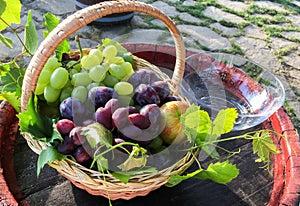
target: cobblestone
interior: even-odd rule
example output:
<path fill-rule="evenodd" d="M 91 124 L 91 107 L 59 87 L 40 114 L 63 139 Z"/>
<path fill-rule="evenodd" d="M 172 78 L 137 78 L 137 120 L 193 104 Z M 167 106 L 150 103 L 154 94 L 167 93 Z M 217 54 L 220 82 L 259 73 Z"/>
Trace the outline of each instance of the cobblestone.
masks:
<path fill-rule="evenodd" d="M 222 11 L 221 9 L 212 6 L 208 6 L 203 13 L 204 15 L 213 19 L 217 21 L 221 21 L 221 20 L 230 22 L 238 24 L 241 23 L 246 23 L 247 21 L 240 17 L 236 15 Z"/>
<path fill-rule="evenodd" d="M 273 2 L 267 1 L 258 1 L 254 3 L 256 4 L 256 5 L 260 7 L 265 8 L 276 10 L 276 11 L 288 13 L 289 12 L 285 9 L 279 4 Z"/>
<path fill-rule="evenodd" d="M 236 11 L 241 12 L 243 11 L 249 7 L 249 3 L 240 2 L 236 1 L 224 0 L 217 0 L 217 3 L 222 5 L 228 8 L 232 9 Z"/>
<path fill-rule="evenodd" d="M 275 56 L 269 49 L 267 42 L 264 41 L 259 39 L 255 39 L 247 37 L 241 37 L 234 38 L 235 43 L 236 42 L 237 42 L 245 53 L 246 57 L 252 60 L 269 69 L 270 71 L 275 72 L 279 69 L 281 68 L 281 66 Z"/>
<path fill-rule="evenodd" d="M 298 47 L 299 45 L 298 43 L 289 41 L 289 40 L 284 39 L 276 37 L 272 37 L 270 38 L 271 42 L 271 46 L 273 50 L 277 51 L 283 49 L 294 47 Z"/>
<path fill-rule="evenodd" d="M 164 2 L 160 1 L 154 1 L 156 2 L 152 3 L 153 6 L 158 8 L 167 15 L 171 17 L 173 17 L 179 15 L 179 13 L 176 9 L 175 7 L 171 6 Z"/>
<path fill-rule="evenodd" d="M 198 42 L 203 46 L 208 48 L 213 51 L 218 50 L 221 48 L 227 49 L 231 49 L 232 48 L 230 42 L 225 38 L 221 36 L 215 32 L 208 28 L 199 26 L 185 25 L 178 25 L 179 30 L 183 32 L 188 34 L 191 38 Z"/>
<path fill-rule="evenodd" d="M 236 28 L 231 27 L 227 27 L 222 25 L 219 23 L 213 23 L 215 24 L 211 24 L 210 27 L 215 29 L 222 33 L 223 34 L 229 37 L 232 37 L 239 34 L 240 32 L 240 30 Z"/>
<path fill-rule="evenodd" d="M 245 36 L 252 38 L 265 39 L 268 37 L 266 33 L 263 32 L 261 28 L 255 25 L 251 24 L 245 28 Z"/>

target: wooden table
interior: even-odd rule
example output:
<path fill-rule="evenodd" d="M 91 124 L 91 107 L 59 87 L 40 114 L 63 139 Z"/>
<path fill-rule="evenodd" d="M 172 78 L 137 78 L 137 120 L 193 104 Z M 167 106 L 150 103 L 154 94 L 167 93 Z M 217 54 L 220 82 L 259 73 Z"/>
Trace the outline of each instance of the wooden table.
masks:
<path fill-rule="evenodd" d="M 273 129 L 283 135 L 286 138 L 273 137 L 275 141 L 281 149 L 281 153 L 273 156 L 271 175 L 265 170 L 260 168 L 260 164 L 253 162 L 258 157 L 252 154 L 252 147 L 250 141 L 240 140 L 224 143 L 224 147 L 231 149 L 236 149 L 240 147 L 242 149 L 240 154 L 230 159 L 231 162 L 236 163 L 240 171 L 240 176 L 227 185 L 222 185 L 208 181 L 192 180 L 187 180 L 175 187 L 169 188 L 164 186 L 152 192 L 148 195 L 144 197 L 137 197 L 129 201 L 123 200 L 118 200 L 111 202 L 115 206 L 138 205 L 148 206 L 146 205 L 206 205 L 238 206 L 249 205 L 286 205 L 291 206 L 299 204 L 300 182 L 300 150 L 299 139 L 291 122 L 283 108 L 281 108 L 268 120 L 257 127 L 269 128 Z M 36 169 L 37 155 L 30 150 L 25 140 L 17 132 L 17 122 L 14 111 L 8 103 L 2 101 L 0 109 L 1 114 L 0 123 L 0 145 L 1 159 L 0 166 L 3 170 L 0 176 L 0 203 L 8 205 L 81 205 L 86 205 L 90 206 L 95 205 L 108 205 L 108 200 L 102 197 L 93 196 L 82 190 L 77 188 L 53 169 L 47 166 L 43 169 L 38 179 L 36 176 Z M 174 64 L 174 47 L 151 45 L 133 45 L 124 45 L 132 52 L 156 65 L 171 68 L 170 65 Z M 201 163 L 204 167 L 211 161 L 208 159 Z M 288 137 L 289 143 L 285 142 Z"/>

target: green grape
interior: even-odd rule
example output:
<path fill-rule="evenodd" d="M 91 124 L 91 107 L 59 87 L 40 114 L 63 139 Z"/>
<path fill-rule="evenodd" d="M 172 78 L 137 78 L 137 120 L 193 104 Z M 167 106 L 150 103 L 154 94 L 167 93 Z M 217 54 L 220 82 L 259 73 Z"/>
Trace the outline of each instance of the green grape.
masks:
<path fill-rule="evenodd" d="M 87 56 L 83 56 L 81 60 L 81 64 L 82 68 L 86 69 L 88 70 L 92 68 L 93 66 L 98 65 L 100 64 L 102 60 L 97 56 L 95 55 L 85 55 Z"/>
<path fill-rule="evenodd" d="M 37 83 L 36 87 L 35 92 L 36 95 L 40 95 L 44 93 L 44 89 L 47 85 L 48 84 Z"/>
<path fill-rule="evenodd" d="M 133 57 L 131 53 L 129 52 L 127 52 L 123 54 L 123 59 L 127 62 L 131 63 L 133 66 Z"/>
<path fill-rule="evenodd" d="M 73 91 L 73 87 L 66 87 L 62 89 L 60 96 L 60 102 L 61 102 L 69 97 L 71 97 L 72 91 Z"/>
<path fill-rule="evenodd" d="M 119 82 L 115 84 L 114 87 L 114 88 L 119 95 L 128 95 L 132 94 L 134 89 L 132 85 L 133 84 L 131 84 L 127 82 Z"/>
<path fill-rule="evenodd" d="M 66 66 L 67 68 L 71 68 L 74 69 L 79 72 L 81 68 L 81 65 L 79 61 L 72 60 L 68 62 Z"/>
<path fill-rule="evenodd" d="M 135 105 L 134 104 L 134 102 L 131 96 L 123 95 L 125 96 L 120 95 L 122 96 L 118 96 L 118 99 L 122 107 L 131 106 Z"/>
<path fill-rule="evenodd" d="M 106 59 L 110 59 L 116 56 L 117 56 L 117 52 L 118 52 L 117 48 L 113 45 L 109 45 L 103 49 L 102 53 L 105 58 Z"/>
<path fill-rule="evenodd" d="M 117 78 L 111 75 L 106 75 L 105 79 L 102 81 L 105 85 L 105 86 L 113 88 L 115 84 L 119 82 Z"/>
<path fill-rule="evenodd" d="M 45 88 L 44 90 L 44 94 L 45 100 L 49 103 L 53 103 L 58 100 L 59 96 L 60 98 L 61 89 L 56 89 L 50 86 L 52 85 L 48 84 Z"/>
<path fill-rule="evenodd" d="M 93 67 L 89 70 L 89 76 L 92 80 L 96 82 L 100 82 L 103 81 L 106 76 L 107 71 L 106 67 L 105 69 L 102 65 L 97 65 Z"/>
<path fill-rule="evenodd" d="M 71 82 L 69 78 L 66 84 L 63 89 L 67 88 L 68 87 L 72 87 L 73 89 L 73 84 L 72 86 Z"/>
<path fill-rule="evenodd" d="M 104 62 L 100 65 L 103 66 L 108 72 L 109 66 L 109 64 Z"/>
<path fill-rule="evenodd" d="M 71 70 L 70 68 L 69 75 L 71 79 L 73 75 L 79 72 L 78 70 L 72 68 Z"/>
<path fill-rule="evenodd" d="M 71 96 L 74 98 L 76 98 L 83 103 L 87 100 L 88 93 L 88 89 L 86 87 L 82 86 L 77 86 L 79 87 L 75 87 L 72 92 Z"/>
<path fill-rule="evenodd" d="M 58 63 L 58 59 L 55 57 L 53 56 L 49 58 L 45 64 L 43 70 L 48 70 L 52 73 L 54 70 L 62 65 L 59 61 Z"/>
<path fill-rule="evenodd" d="M 124 70 L 126 74 L 122 79 L 123 81 L 127 81 L 129 78 L 134 72 L 133 68 L 131 64 L 132 63 L 126 62 L 124 62 L 120 64 L 122 70 Z"/>
<path fill-rule="evenodd" d="M 48 70 L 45 70 L 43 69 L 40 74 L 39 77 L 38 82 L 36 83 L 41 84 L 47 85 L 50 81 L 50 78 L 52 73 Z"/>
<path fill-rule="evenodd" d="M 147 146 L 151 149 L 156 150 L 161 149 L 159 148 L 163 145 L 163 141 L 161 137 L 159 136 L 155 138 L 152 140 L 152 142 Z"/>
<path fill-rule="evenodd" d="M 99 49 L 91 49 L 89 53 L 89 55 L 95 55 L 99 58 L 100 62 L 101 63 L 103 59 L 103 55 L 101 50 Z"/>
<path fill-rule="evenodd" d="M 90 78 L 88 73 L 86 72 L 79 72 L 81 73 L 77 73 L 73 75 L 71 81 L 72 85 L 76 86 L 74 87 L 81 86 L 86 86 L 90 84 L 91 82 L 92 84 L 92 79 Z"/>
<path fill-rule="evenodd" d="M 126 75 L 127 74 L 126 71 L 122 69 L 121 65 L 115 64 L 111 64 L 109 70 L 110 74 L 115 77 L 119 80 L 123 79 Z"/>
<path fill-rule="evenodd" d="M 100 86 L 100 84 L 96 82 L 94 82 L 90 84 L 87 86 L 88 91 L 89 90 L 90 90 L 95 87 Z M 102 84 L 102 86 L 103 86 L 103 85 Z"/>
<path fill-rule="evenodd" d="M 125 61 L 124 60 L 122 57 L 117 56 L 109 59 L 106 59 L 106 63 L 111 64 L 120 64 Z"/>
<path fill-rule="evenodd" d="M 61 67 L 57 68 L 52 74 L 50 79 L 50 83 L 51 87 L 55 88 L 56 89 L 62 89 L 67 83 L 69 78 L 69 74 L 67 70 L 65 68 Z"/>

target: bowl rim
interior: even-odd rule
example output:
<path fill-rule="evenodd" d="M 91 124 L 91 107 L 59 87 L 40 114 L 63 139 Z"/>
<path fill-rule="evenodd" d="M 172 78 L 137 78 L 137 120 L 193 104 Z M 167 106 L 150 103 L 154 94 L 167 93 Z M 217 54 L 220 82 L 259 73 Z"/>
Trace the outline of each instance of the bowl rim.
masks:
<path fill-rule="evenodd" d="M 278 77 L 264 66 L 263 66 L 259 63 L 252 60 L 246 57 L 242 56 L 238 54 L 233 54 L 224 52 L 220 52 L 202 51 L 204 52 L 200 52 L 192 54 L 191 55 L 186 57 L 186 65 L 189 65 L 189 61 L 194 58 L 198 56 L 204 56 L 211 57 L 217 61 L 221 62 L 226 59 L 226 60 L 230 58 L 238 58 L 246 62 L 248 62 L 256 66 L 257 66 L 263 70 L 263 73 L 270 75 L 272 79 L 276 82 L 276 86 L 278 89 L 279 93 L 277 92 L 281 98 L 274 98 L 274 99 L 271 104 L 266 106 L 267 107 L 263 109 L 263 112 L 260 112 L 256 114 L 250 113 L 242 114 L 238 114 L 240 118 L 248 118 L 259 119 L 256 121 L 247 122 L 247 125 L 242 126 L 238 127 L 236 124 L 233 130 L 237 131 L 238 130 L 242 130 L 246 129 L 251 128 L 260 124 L 266 120 L 279 109 L 283 106 L 286 98 L 286 94 L 284 85 Z M 231 67 L 236 69 L 240 71 L 246 75 L 252 82 L 254 81 L 258 83 L 265 91 L 266 89 L 262 84 L 258 82 L 250 76 L 242 69 L 234 64 L 229 64 Z M 185 80 L 186 76 L 182 79 Z M 225 61 L 226 65 L 228 65 L 227 61 L 226 63 Z M 272 94 L 268 94 L 269 97 Z M 226 88 L 223 89 L 226 90 Z M 220 58 L 217 57 L 222 57 Z"/>

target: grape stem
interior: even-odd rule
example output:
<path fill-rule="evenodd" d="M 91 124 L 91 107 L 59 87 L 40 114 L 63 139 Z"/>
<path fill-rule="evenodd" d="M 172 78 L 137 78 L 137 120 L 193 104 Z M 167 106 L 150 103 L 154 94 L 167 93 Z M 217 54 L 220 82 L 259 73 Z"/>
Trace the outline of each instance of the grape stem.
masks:
<path fill-rule="evenodd" d="M 13 33 L 14 33 L 19 41 L 22 45 L 25 51 L 25 53 L 27 53 L 32 57 L 33 55 L 27 48 L 24 43 L 21 39 L 18 33 L 17 34 L 17 29 L 22 28 L 20 27 L 14 28 L 9 25 L 1 16 L 0 19 Z M 22 56 L 24 52 L 22 52 L 21 54 Z M 21 55 L 17 55 L 17 57 L 19 56 Z"/>
<path fill-rule="evenodd" d="M 83 51 L 81 45 L 80 40 L 78 35 L 75 36 L 75 42 L 76 40 L 80 53 L 80 60 L 83 56 Z"/>
<path fill-rule="evenodd" d="M 94 156 L 93 162 L 92 162 L 90 167 L 91 169 L 97 160 L 98 159 L 102 156 L 111 151 L 115 149 L 120 148 L 124 149 L 129 155 L 131 153 L 124 147 L 122 146 L 129 145 L 139 147 L 140 147 L 139 145 L 134 143 L 128 142 L 124 142 L 119 144 L 118 144 L 111 147 L 106 150 L 98 155 Z M 98 147 L 96 151 L 93 153 L 96 154 L 97 152 L 102 147 Z"/>

